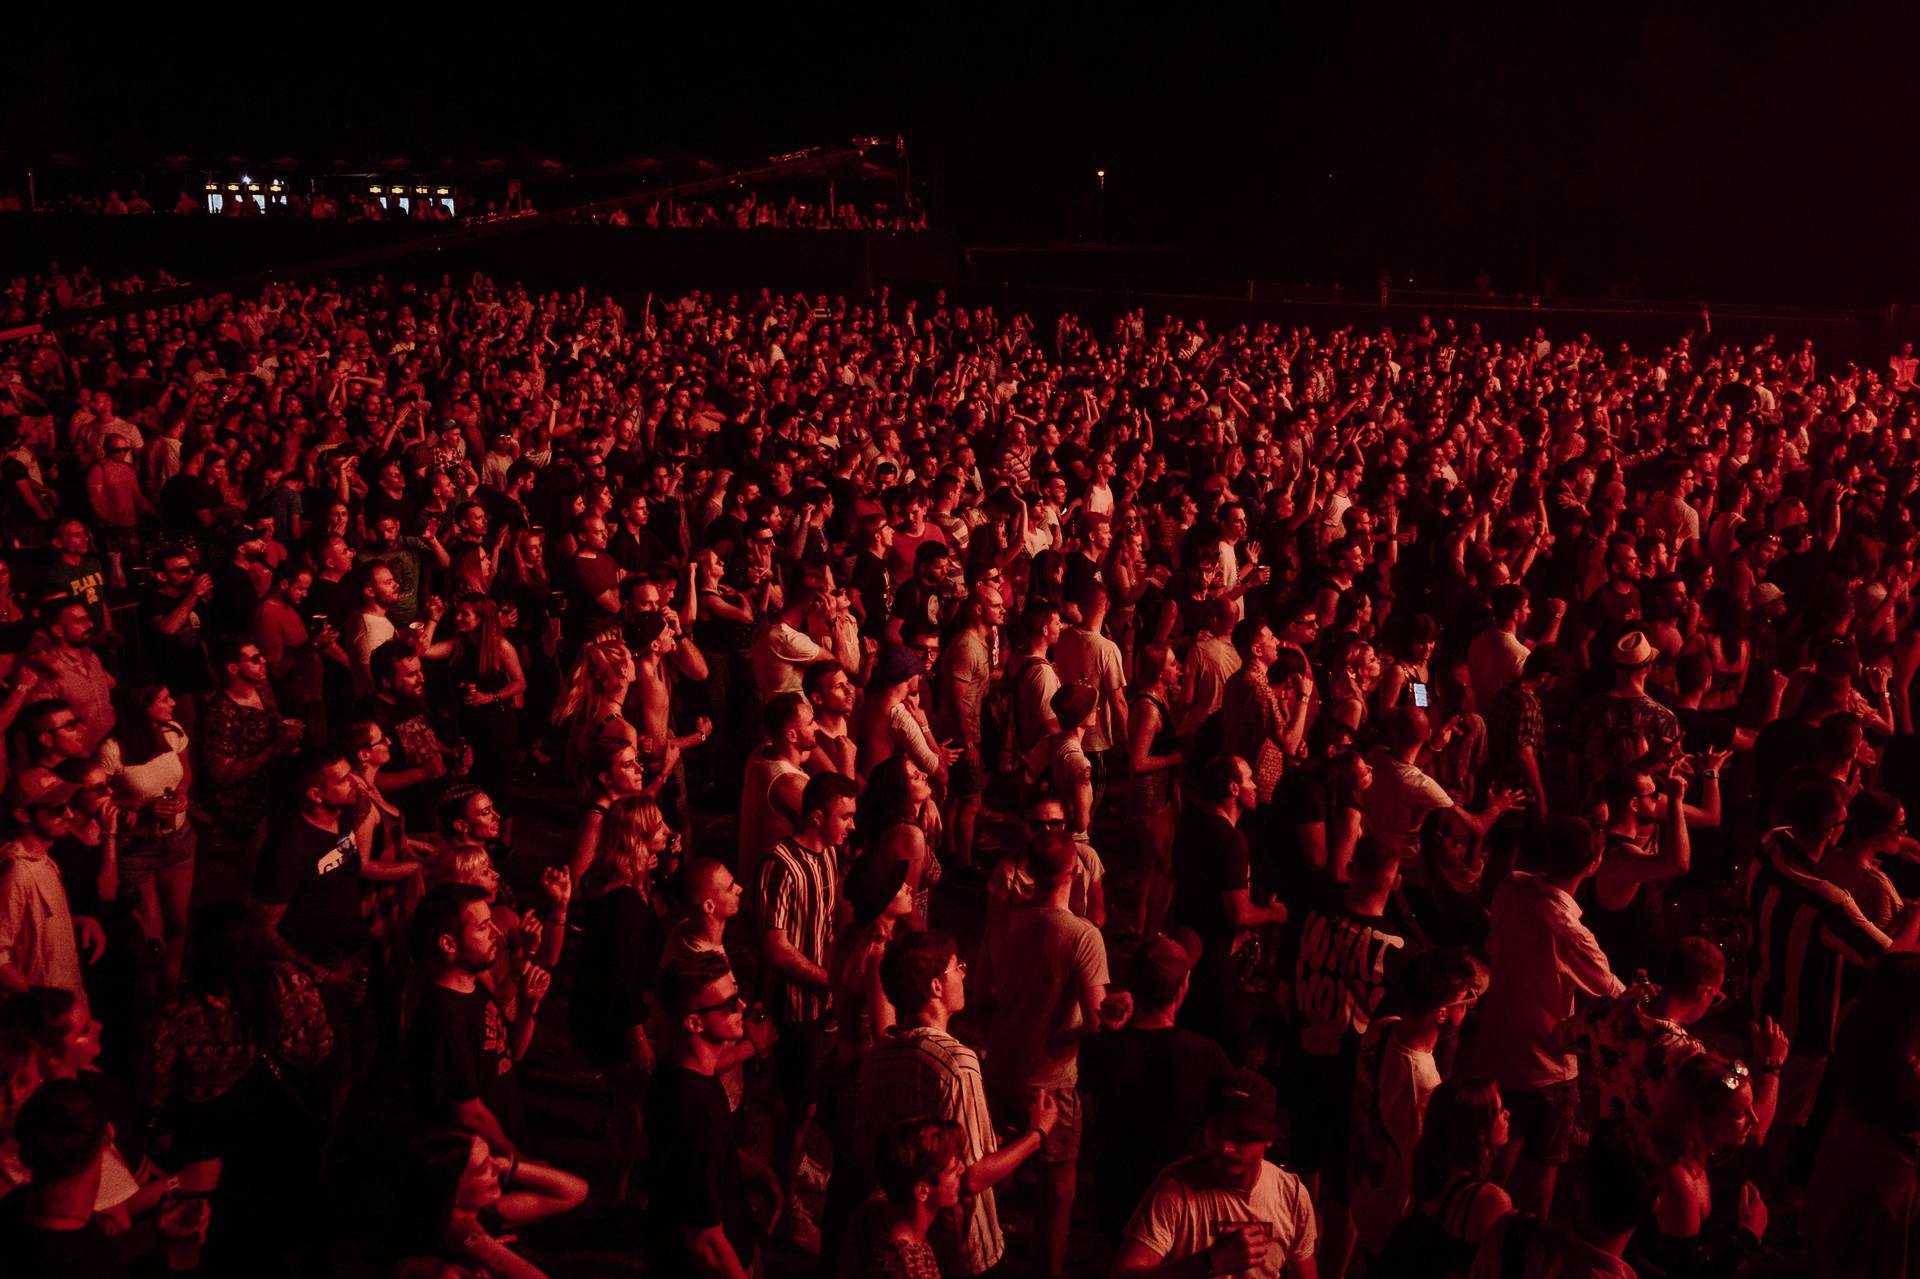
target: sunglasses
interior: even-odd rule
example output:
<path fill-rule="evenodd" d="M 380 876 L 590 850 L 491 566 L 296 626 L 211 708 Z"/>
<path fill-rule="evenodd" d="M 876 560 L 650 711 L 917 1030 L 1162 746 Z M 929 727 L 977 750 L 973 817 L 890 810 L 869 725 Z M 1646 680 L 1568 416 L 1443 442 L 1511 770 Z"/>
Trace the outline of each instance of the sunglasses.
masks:
<path fill-rule="evenodd" d="M 712 1004 L 690 1008 L 689 1013 L 703 1015 L 716 1012 L 725 1012 L 730 1013 L 744 1008 L 746 1002 L 743 996 L 736 992 L 725 999 Z"/>
<path fill-rule="evenodd" d="M 1060 831 L 1066 829 L 1067 824 L 1065 819 L 1033 818 L 1026 821 L 1029 829 L 1037 831 Z"/>

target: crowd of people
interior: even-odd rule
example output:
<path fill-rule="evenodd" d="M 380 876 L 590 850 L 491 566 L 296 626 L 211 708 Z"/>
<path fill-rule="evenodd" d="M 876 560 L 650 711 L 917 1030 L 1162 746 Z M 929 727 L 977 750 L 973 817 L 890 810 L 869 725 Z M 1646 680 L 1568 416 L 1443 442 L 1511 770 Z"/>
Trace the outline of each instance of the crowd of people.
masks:
<path fill-rule="evenodd" d="M 910 232 L 926 230 L 927 218 L 925 208 L 860 203 L 843 200 L 823 202 L 803 200 L 798 195 L 764 199 L 750 191 L 738 200 L 721 204 L 695 200 L 652 201 L 643 206 L 636 218 L 622 206 L 601 219 L 612 225 L 640 225 L 652 229 L 758 229 L 767 228 L 815 230 Z"/>
<path fill-rule="evenodd" d="M 1920 876 L 1906 818 L 1920 791 L 1910 691 L 1920 660 L 1916 357 L 1860 368 L 1796 343 L 1736 344 L 1696 330 L 1655 351 L 1425 320 L 1405 331 L 1003 313 L 933 298 L 690 295 L 637 314 L 587 290 L 545 295 L 481 278 L 268 287 L 39 334 L 0 348 L 0 724 L 7 736 L 0 883 L 0 1256 L 9 1275 L 326 1272 L 539 1276 L 592 1231 L 658 1275 L 1666 1276 L 1802 1264 L 1828 1277 L 1909 1274 L 1920 1185 Z M 555 1130 L 551 1078 L 571 1062 L 590 1135 Z"/>
<path fill-rule="evenodd" d="M 121 277 L 102 277 L 85 267 L 68 273 L 56 262 L 39 274 L 11 277 L 0 295 L 0 327 L 30 323 L 65 310 L 95 307 L 148 292 L 179 287 L 186 282 L 159 268 L 149 276 L 137 274 Z"/>
<path fill-rule="evenodd" d="M 597 223 L 654 229 L 763 228 L 818 230 L 913 232 L 927 229 L 925 209 L 877 203 L 766 198 L 750 191 L 738 200 L 719 204 L 697 200 L 648 201 L 636 214 L 623 207 L 591 218 Z M 262 217 L 319 220 L 445 222 L 527 215 L 536 211 L 530 199 L 518 189 L 507 201 L 461 197 L 458 210 L 445 198 L 406 200 L 355 192 L 340 194 L 291 190 L 256 197 L 232 196 L 224 200 L 216 216 L 241 219 Z M 203 193 L 183 190 L 165 207 L 158 207 L 137 190 L 100 193 L 71 192 L 40 202 L 42 211 L 110 216 L 139 216 L 159 212 L 188 217 L 210 215 Z M 0 193 L 0 213 L 20 213 L 25 206 L 17 192 Z"/>
<path fill-rule="evenodd" d="M 216 209 L 209 207 L 207 195 L 199 188 L 179 191 L 176 195 L 153 202 L 138 190 L 97 192 L 73 191 L 36 200 L 31 212 L 117 217 L 161 213 L 179 217 L 213 216 L 231 219 L 265 218 L 357 222 L 439 222 L 521 216 L 535 212 L 531 202 L 516 186 L 507 198 L 475 200 L 466 195 L 411 198 L 399 194 L 404 188 L 396 185 L 394 196 L 295 189 L 224 195 Z M 17 192 L 0 193 L 0 214 L 29 211 Z"/>

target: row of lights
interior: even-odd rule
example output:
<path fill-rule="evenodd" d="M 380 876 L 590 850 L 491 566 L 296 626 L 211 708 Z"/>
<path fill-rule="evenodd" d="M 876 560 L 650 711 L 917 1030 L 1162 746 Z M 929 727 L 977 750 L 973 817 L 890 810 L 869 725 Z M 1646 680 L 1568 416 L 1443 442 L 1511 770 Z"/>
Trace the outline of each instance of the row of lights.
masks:
<path fill-rule="evenodd" d="M 224 189 L 229 192 L 261 192 L 262 185 L 244 178 L 240 181 L 226 183 Z M 406 195 L 410 189 L 406 186 L 397 184 L 389 187 L 378 185 L 368 186 L 369 193 L 375 195 L 389 194 Z M 425 185 L 418 185 L 411 188 L 412 193 L 420 195 L 433 194 L 443 196 L 453 194 L 448 186 L 429 187 Z M 275 178 L 266 187 L 269 192 L 277 194 L 283 191 L 283 183 Z M 207 182 L 204 189 L 208 192 L 220 192 L 223 186 L 215 182 Z"/>
<path fill-rule="evenodd" d="M 244 177 L 238 182 L 226 183 L 224 189 L 229 192 L 238 192 L 244 189 L 250 192 L 261 192 L 263 188 L 260 184 Z M 275 179 L 270 181 L 266 189 L 272 193 L 277 194 L 282 192 L 284 186 L 280 180 Z M 221 184 L 214 182 L 207 182 L 204 189 L 208 192 L 219 192 L 222 188 Z"/>

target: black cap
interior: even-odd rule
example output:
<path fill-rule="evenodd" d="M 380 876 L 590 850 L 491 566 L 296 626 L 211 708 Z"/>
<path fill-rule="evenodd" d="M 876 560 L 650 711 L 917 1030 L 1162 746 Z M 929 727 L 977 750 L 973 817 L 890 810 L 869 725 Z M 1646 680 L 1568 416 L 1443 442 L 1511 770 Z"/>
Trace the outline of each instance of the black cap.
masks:
<path fill-rule="evenodd" d="M 856 859 L 850 867 L 843 882 L 843 892 L 853 911 L 854 923 L 856 927 L 872 921 L 884 913 L 908 877 L 908 864 L 905 859 L 886 858 L 875 852 L 869 852 Z"/>
<path fill-rule="evenodd" d="M 1223 1135 L 1241 1140 L 1272 1141 L 1280 1135 L 1277 1113 L 1277 1096 L 1272 1084 L 1257 1071 L 1242 1067 L 1234 1070 L 1215 1085 L 1209 1098 L 1207 1113 L 1208 1122 Z"/>

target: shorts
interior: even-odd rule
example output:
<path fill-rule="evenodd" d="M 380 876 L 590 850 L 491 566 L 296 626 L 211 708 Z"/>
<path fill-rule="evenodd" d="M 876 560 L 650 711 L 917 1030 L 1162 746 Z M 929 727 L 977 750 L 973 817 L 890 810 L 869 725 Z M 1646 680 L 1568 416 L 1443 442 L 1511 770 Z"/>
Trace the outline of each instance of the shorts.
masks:
<path fill-rule="evenodd" d="M 772 1047 L 773 1063 L 783 1102 L 790 1109 L 796 1110 L 817 1104 L 822 1099 L 827 1063 L 830 1057 L 832 1031 L 824 1018 L 807 1022 L 778 1024 L 778 1035 Z"/>
<path fill-rule="evenodd" d="M 1084 1120 L 1081 1099 L 1075 1086 L 1045 1089 L 1057 1106 L 1057 1117 L 1053 1129 L 1044 1135 L 1034 1158 L 1039 1163 L 1056 1165 L 1077 1162 L 1081 1144 Z M 1003 1146 L 1028 1132 L 1025 1120 L 1034 1089 L 1002 1088 L 990 1096 L 993 1111 L 1012 1121 L 1002 1125 L 1001 1142 Z"/>
<path fill-rule="evenodd" d="M 982 795 L 986 782 L 986 773 L 983 765 L 962 756 L 952 764 L 948 786 L 949 797 L 959 800 L 971 800 Z"/>
<path fill-rule="evenodd" d="M 1814 1056 L 1789 1053 L 1780 1072 L 1775 1123 L 1794 1128 L 1806 1127 L 1813 1114 L 1828 1061 L 1827 1056 Z"/>
<path fill-rule="evenodd" d="M 199 840 L 192 824 L 183 824 L 179 829 L 167 835 L 135 837 L 129 840 L 119 856 L 119 869 L 123 881 L 140 883 L 162 869 L 192 864 Z"/>
<path fill-rule="evenodd" d="M 1537 1164 L 1556 1167 L 1569 1161 L 1578 1108 L 1578 1084 L 1574 1079 L 1534 1088 L 1502 1089 L 1502 1095 L 1511 1116 L 1511 1136 L 1521 1142 L 1524 1155 Z"/>
<path fill-rule="evenodd" d="M 1045 1164 L 1077 1164 L 1081 1145 L 1083 1128 L 1083 1113 L 1080 1095 L 1075 1087 L 1047 1089 L 1057 1106 L 1057 1120 L 1052 1130 L 1044 1135 L 1036 1159 Z"/>

